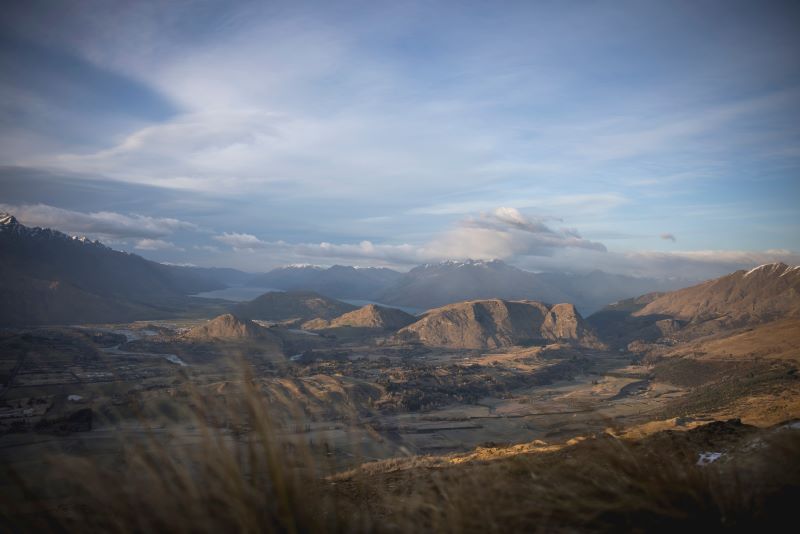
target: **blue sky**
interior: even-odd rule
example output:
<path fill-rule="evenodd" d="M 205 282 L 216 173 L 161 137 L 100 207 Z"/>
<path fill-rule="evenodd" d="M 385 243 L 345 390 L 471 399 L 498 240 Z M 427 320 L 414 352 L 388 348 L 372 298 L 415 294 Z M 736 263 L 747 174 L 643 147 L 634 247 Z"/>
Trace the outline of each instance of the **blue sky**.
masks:
<path fill-rule="evenodd" d="M 82 233 L 160 261 L 261 270 L 288 263 L 387 265 L 400 268 L 447 258 L 500 258 L 528 269 L 605 270 L 639 275 L 705 277 L 767 261 L 800 262 L 800 14 L 797 2 L 244 2 L 30 2 L 10 6 L 0 26 L 0 204 L 26 223 Z"/>

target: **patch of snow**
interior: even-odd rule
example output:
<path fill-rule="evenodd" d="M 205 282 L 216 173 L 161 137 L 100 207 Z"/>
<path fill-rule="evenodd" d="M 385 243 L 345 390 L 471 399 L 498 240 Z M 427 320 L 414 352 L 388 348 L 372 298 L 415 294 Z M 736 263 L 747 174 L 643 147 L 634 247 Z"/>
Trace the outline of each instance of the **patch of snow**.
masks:
<path fill-rule="evenodd" d="M 744 277 L 747 277 L 752 274 L 772 264 L 762 264 L 752 269 L 745 273 Z"/>
<path fill-rule="evenodd" d="M 293 264 L 289 264 L 284 267 L 284 269 L 305 269 L 324 270 L 325 268 L 324 266 L 320 265 L 304 263 L 297 263 Z"/>
<path fill-rule="evenodd" d="M 314 336 L 318 336 L 320 334 L 313 332 L 311 332 L 306 330 L 290 328 L 286 331 L 298 334 Z"/>
<path fill-rule="evenodd" d="M 780 263 L 768 263 L 756 267 L 745 273 L 744 278 L 758 271 L 763 270 L 768 270 L 774 273 L 776 273 L 783 268 L 784 271 L 781 276 L 791 269 L 784 264 Z"/>
<path fill-rule="evenodd" d="M 82 399 L 83 401 L 83 396 L 73 394 L 67 396 L 67 400 L 71 402 L 80 402 Z"/>
<path fill-rule="evenodd" d="M 800 271 L 800 265 L 797 266 L 789 267 L 780 275 L 781 277 L 794 272 L 796 271 Z"/>
<path fill-rule="evenodd" d="M 696 465 L 701 466 L 708 465 L 718 460 L 724 453 L 720 452 L 700 452 L 698 460 Z"/>
<path fill-rule="evenodd" d="M 180 359 L 177 355 L 169 354 L 164 354 L 163 357 L 168 361 L 172 363 L 174 363 L 182 367 L 185 367 L 189 365 L 187 364 Z"/>
<path fill-rule="evenodd" d="M 290 361 L 297 361 L 304 355 L 301 353 L 299 354 L 297 354 L 290 357 Z"/>

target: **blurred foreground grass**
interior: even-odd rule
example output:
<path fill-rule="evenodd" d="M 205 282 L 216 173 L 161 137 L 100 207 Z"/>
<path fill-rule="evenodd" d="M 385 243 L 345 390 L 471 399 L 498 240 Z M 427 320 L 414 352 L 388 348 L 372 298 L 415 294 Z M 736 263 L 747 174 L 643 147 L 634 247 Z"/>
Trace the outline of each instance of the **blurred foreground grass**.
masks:
<path fill-rule="evenodd" d="M 79 454 L 60 453 L 47 458 L 46 481 L 33 481 L 24 473 L 4 466 L 3 476 L 9 478 L 15 496 L 0 503 L 0 528 L 13 532 L 440 532 L 674 531 L 678 529 L 748 531 L 780 528 L 784 521 L 793 522 L 800 491 L 800 430 L 788 425 L 765 431 L 734 422 L 714 423 L 685 432 L 667 431 L 637 440 L 621 440 L 606 434 L 561 445 L 484 451 L 471 457 L 407 458 L 369 464 L 336 476 L 318 450 L 284 437 L 285 409 L 279 417 L 272 411 L 267 397 L 252 378 L 243 375 L 239 387 L 228 392 L 223 403 L 193 392 L 191 419 L 199 437 L 191 444 L 164 439 L 158 432 L 146 433 L 144 439 L 120 443 L 120 454 L 110 462 Z M 724 453 L 716 463 L 698 467 L 698 453 L 718 450 Z"/>

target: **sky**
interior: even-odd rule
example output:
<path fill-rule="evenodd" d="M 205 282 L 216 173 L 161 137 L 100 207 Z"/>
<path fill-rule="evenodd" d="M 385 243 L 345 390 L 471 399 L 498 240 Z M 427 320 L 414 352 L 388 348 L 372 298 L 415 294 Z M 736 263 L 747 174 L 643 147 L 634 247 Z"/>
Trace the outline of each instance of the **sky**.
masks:
<path fill-rule="evenodd" d="M 771 261 L 800 262 L 800 3 L 752 1 L 300 2 L 30 0 L 7 3 L 0 24 L 0 207 L 26 224 L 97 238 L 115 248 L 167 263 L 233 267 L 254 272 L 292 263 L 378 265 L 401 269 L 447 259 L 500 259 L 529 270 L 606 271 L 639 276 L 705 278 Z"/>

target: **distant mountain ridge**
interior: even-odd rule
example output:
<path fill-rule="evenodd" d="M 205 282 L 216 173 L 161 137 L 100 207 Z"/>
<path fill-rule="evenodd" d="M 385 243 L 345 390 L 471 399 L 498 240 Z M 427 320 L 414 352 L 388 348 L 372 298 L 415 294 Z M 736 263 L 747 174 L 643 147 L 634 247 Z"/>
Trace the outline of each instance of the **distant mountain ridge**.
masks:
<path fill-rule="evenodd" d="M 371 300 L 377 296 L 388 286 L 394 283 L 403 275 L 399 272 L 386 268 L 376 268 L 372 267 L 360 268 L 349 266 L 336 265 L 326 268 L 310 265 L 294 265 L 275 269 L 264 274 L 254 276 L 248 281 L 248 286 L 288 290 L 301 290 L 312 291 L 335 298 L 357 298 Z"/>
<path fill-rule="evenodd" d="M 24 325 L 33 324 L 116 321 L 160 317 L 174 313 L 176 305 L 190 294 L 222 288 L 226 285 L 202 270 L 184 267 L 165 265 L 147 260 L 137 255 L 118 251 L 84 237 L 72 237 L 56 230 L 22 225 L 11 214 L 1 213 L 0 218 L 0 297 L 4 303 L 0 313 L 0 324 Z"/>
<path fill-rule="evenodd" d="M 292 266 L 279 268 L 251 279 L 252 286 L 286 290 L 311 290 L 330 297 L 372 300 L 386 305 L 422 309 L 428 309 L 459 301 L 496 298 L 513 300 L 526 299 L 552 303 L 571 302 L 587 315 L 611 302 L 653 291 L 673 290 L 686 285 L 684 281 L 668 281 L 611 274 L 597 271 L 582 274 L 529 272 L 507 264 L 500 260 L 449 260 L 444 262 L 420 265 L 405 273 L 383 268 L 358 268 L 338 265 L 327 268 L 316 266 Z"/>
<path fill-rule="evenodd" d="M 470 260 L 462 262 L 451 261 L 419 266 L 406 273 L 401 280 L 375 300 L 388 304 L 431 308 L 458 301 L 482 299 L 533 300 L 550 303 L 567 302 L 574 304 L 583 313 L 590 313 L 611 302 L 652 291 L 684 287 L 684 283 L 632 277 L 595 271 L 584 274 L 558 273 L 536 273 L 522 270 L 499 260 L 483 261 Z"/>
<path fill-rule="evenodd" d="M 238 318 L 271 321 L 288 321 L 292 320 L 302 322 L 314 319 L 324 319 L 329 320 L 357 309 L 357 307 L 319 294 L 311 291 L 293 291 L 277 292 L 266 293 L 250 301 L 240 303 L 233 307 L 232 311 Z"/>

